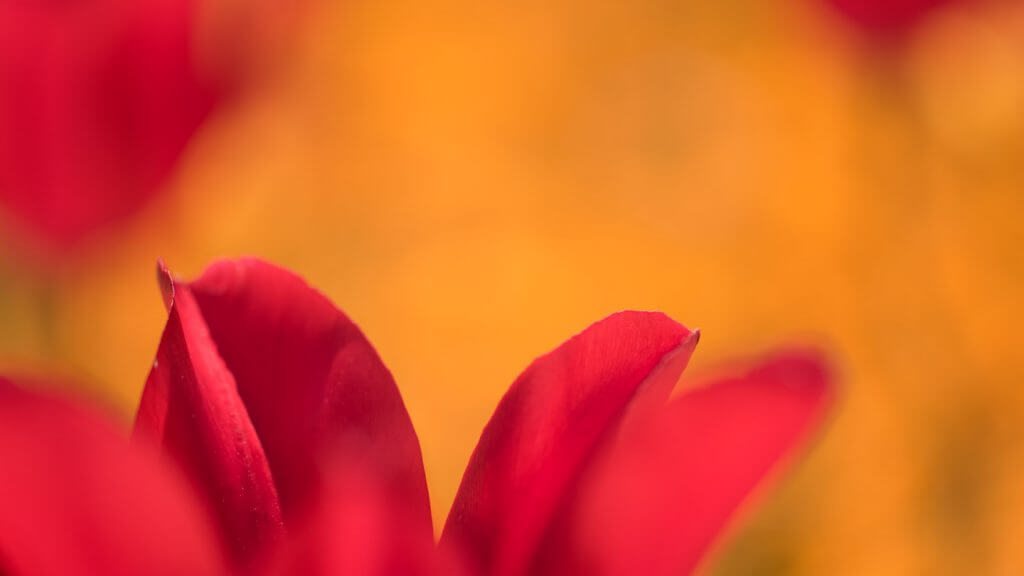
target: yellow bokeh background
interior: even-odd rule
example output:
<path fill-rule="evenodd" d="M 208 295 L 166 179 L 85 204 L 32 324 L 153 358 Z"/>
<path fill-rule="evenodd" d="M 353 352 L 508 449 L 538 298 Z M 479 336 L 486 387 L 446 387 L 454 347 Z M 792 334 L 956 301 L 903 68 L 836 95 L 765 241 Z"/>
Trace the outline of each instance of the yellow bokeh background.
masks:
<path fill-rule="evenodd" d="M 530 360 L 607 313 L 626 308 L 663 310 L 704 335 L 690 370 L 696 372 L 788 342 L 821 341 L 833 352 L 844 387 L 834 418 L 810 455 L 704 568 L 708 574 L 1024 574 L 1024 356 L 1019 347 L 1024 272 L 1024 7 L 1015 2 L 950 2 L 897 40 L 879 41 L 852 28 L 819 4 L 808 1 L 475 3 L 458 1 L 309 2 L 298 34 L 274 44 L 274 71 L 204 125 L 187 150 L 168 189 L 135 218 L 102 235 L 60 265 L 35 266 L 11 250 L 0 261 L 0 369 L 65 376 L 110 402 L 129 423 L 166 319 L 153 270 L 160 256 L 182 277 L 196 276 L 214 258 L 256 254 L 299 272 L 360 324 L 395 376 L 421 439 L 437 526 L 441 526 L 477 436 L 506 387 Z"/>

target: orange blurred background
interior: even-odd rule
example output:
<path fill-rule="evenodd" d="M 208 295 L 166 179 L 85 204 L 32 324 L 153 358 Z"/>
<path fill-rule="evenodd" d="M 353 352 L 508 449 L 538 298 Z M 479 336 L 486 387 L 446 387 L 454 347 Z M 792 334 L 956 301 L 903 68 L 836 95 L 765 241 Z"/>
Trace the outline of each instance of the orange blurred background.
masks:
<path fill-rule="evenodd" d="M 166 318 L 153 273 L 158 256 L 182 277 L 196 276 L 211 259 L 249 254 L 273 260 L 303 275 L 358 322 L 395 375 L 421 439 L 437 526 L 441 526 L 476 438 L 504 390 L 529 361 L 609 312 L 627 308 L 659 309 L 704 333 L 691 372 L 792 341 L 825 341 L 839 364 L 845 390 L 832 422 L 811 454 L 705 567 L 708 574 L 1024 574 L 1024 359 L 1015 330 L 1024 320 L 1020 286 L 1024 279 L 1024 3 L 949 1 L 897 37 L 877 38 L 815 1 L 472 3 L 474 2 L 310 1 L 297 35 L 270 43 L 275 72 L 207 121 L 190 143 L 167 190 L 135 217 L 102 233 L 59 263 L 39 265 L 11 247 L 0 258 L 0 370 L 67 375 L 107 400 L 130 422 Z"/>

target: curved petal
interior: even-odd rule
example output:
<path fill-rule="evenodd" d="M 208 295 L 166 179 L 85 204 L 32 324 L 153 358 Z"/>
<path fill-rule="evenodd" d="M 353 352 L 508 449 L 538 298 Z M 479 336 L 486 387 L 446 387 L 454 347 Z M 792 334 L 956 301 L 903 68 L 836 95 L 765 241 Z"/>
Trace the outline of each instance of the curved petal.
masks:
<path fill-rule="evenodd" d="M 431 530 L 429 499 L 419 444 L 395 381 L 359 328 L 323 296 L 290 272 L 255 259 L 214 263 L 198 280 L 188 284 L 226 368 L 234 377 L 238 391 L 267 457 L 286 520 L 317 485 L 319 453 L 342 443 L 372 443 L 392 497 L 403 503 L 424 530 Z"/>
<path fill-rule="evenodd" d="M 193 297 L 187 285 L 175 286 L 168 271 L 162 265 L 158 273 L 169 309 L 169 315 L 152 370 L 146 383 L 136 418 L 135 435 L 155 441 L 181 466 L 218 520 L 222 537 L 236 562 L 244 564 L 253 560 L 253 555 L 283 536 L 283 525 L 277 492 L 260 440 L 253 427 L 232 376 L 220 358 Z"/>
<path fill-rule="evenodd" d="M 38 393 L 21 390 L 0 378 L 0 511 L 0 572 L 9 575 L 169 575 L 180 574 L 213 575 L 225 574 L 216 539 L 201 508 L 176 472 L 139 446 L 133 446 L 107 422 L 91 411 Z"/>
<path fill-rule="evenodd" d="M 0 201 L 47 245 L 66 247 L 138 209 L 162 185 L 191 136 L 221 98 L 221 88 L 204 76 L 194 59 L 198 0 L 155 0 L 142 3 L 129 0 L 91 0 L 80 2 L 44 0 L 32 2 L 0 2 L 0 127 Z"/>
<path fill-rule="evenodd" d="M 813 353 L 787 353 L 770 360 L 741 377 L 723 379 L 686 393 L 671 402 L 660 414 L 623 429 L 612 448 L 601 455 L 559 527 L 550 534 L 531 573 L 569 575 L 675 575 L 691 573 L 735 511 L 766 476 L 819 422 L 833 396 L 823 362 Z"/>
<path fill-rule="evenodd" d="M 455 549 L 477 574 L 516 575 L 525 571 L 559 506 L 573 495 L 580 475 L 600 445 L 630 412 L 646 412 L 665 400 L 685 367 L 699 336 L 661 313 L 622 312 L 596 323 L 548 354 L 535 360 L 516 380 L 499 405 L 483 433 L 468 466 L 442 535 L 442 547 Z"/>

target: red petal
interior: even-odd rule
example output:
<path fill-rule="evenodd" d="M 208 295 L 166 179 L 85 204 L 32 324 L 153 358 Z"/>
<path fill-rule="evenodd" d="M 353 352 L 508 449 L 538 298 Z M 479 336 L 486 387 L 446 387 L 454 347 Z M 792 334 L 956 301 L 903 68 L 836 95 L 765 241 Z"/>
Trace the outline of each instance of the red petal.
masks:
<path fill-rule="evenodd" d="M 321 451 L 345 443 L 372 443 L 393 498 L 397 498 L 426 532 L 431 529 L 429 499 L 418 440 L 394 380 L 360 330 L 325 297 L 292 273 L 255 259 L 215 263 L 190 287 L 228 371 L 234 376 L 238 391 L 267 456 L 286 519 L 310 495 L 317 481 L 317 460 Z"/>
<path fill-rule="evenodd" d="M 169 315 L 154 364 L 142 396 L 136 421 L 136 434 L 157 441 L 185 471 L 218 519 L 222 536 L 235 561 L 243 564 L 253 559 L 252 555 L 283 535 L 283 526 L 277 493 L 263 449 L 237 390 L 235 381 L 219 356 L 188 286 L 174 286 L 167 271 L 161 268 L 159 276 L 169 305 Z"/>
<path fill-rule="evenodd" d="M 604 319 L 536 361 L 517 379 L 499 405 L 483 433 L 464 476 L 442 536 L 442 547 L 455 549 L 466 558 L 477 574 L 518 575 L 525 571 L 557 508 L 573 494 L 578 477 L 599 445 L 623 420 L 631 403 L 641 412 L 667 397 L 689 359 L 699 336 L 660 313 L 623 312 Z"/>
<path fill-rule="evenodd" d="M 11 576 L 44 574 L 79 575 L 195 574 L 210 575 L 224 574 L 216 540 L 199 505 L 177 474 L 139 446 L 130 446 L 128 440 L 94 412 L 43 395 L 14 388 L 8 381 L 0 380 L 0 491 L 0 572 Z"/>
<path fill-rule="evenodd" d="M 53 245 L 66 246 L 136 210 L 160 187 L 193 133 L 220 98 L 219 89 L 202 76 L 194 59 L 197 15 L 195 0 L 89 0 L 82 2 L 40 0 L 0 2 L 0 128 L 0 200 L 26 225 Z"/>
<path fill-rule="evenodd" d="M 672 402 L 657 416 L 623 430 L 614 447 L 605 452 L 590 472 L 572 512 L 568 512 L 562 530 L 551 533 L 533 573 L 568 575 L 677 575 L 691 572 L 739 505 L 777 464 L 820 420 L 832 396 L 823 362 L 813 354 L 790 354 L 774 358 L 742 377 L 725 379 L 687 393 Z"/>

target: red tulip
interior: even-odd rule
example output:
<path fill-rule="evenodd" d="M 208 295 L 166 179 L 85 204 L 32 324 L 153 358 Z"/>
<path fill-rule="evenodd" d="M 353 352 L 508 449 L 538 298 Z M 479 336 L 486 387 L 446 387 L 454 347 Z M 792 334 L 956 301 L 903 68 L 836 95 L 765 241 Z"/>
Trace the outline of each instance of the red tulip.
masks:
<path fill-rule="evenodd" d="M 914 24 L 922 18 L 930 11 L 949 0 L 828 0 L 840 13 L 859 26 L 869 32 L 887 34 L 898 32 L 906 29 Z"/>
<path fill-rule="evenodd" d="M 221 88 L 202 74 L 195 59 L 198 0 L 91 0 L 71 2 L 52 0 L 0 1 L 0 204 L 46 246 L 67 247 L 138 209 L 161 186 L 192 134 L 219 100 Z"/>
<path fill-rule="evenodd" d="M 179 463 L 215 514 L 225 547 L 239 566 L 250 566 L 271 544 L 282 540 L 291 519 L 317 512 L 316 499 L 324 480 L 324 461 L 358 459 L 381 481 L 379 499 L 392 505 L 429 543 L 432 527 L 426 482 L 417 437 L 392 377 L 360 330 L 325 298 L 289 272 L 252 260 L 216 263 L 199 279 L 190 283 L 175 283 L 164 269 L 159 273 L 170 315 L 140 405 L 135 429 L 138 435 L 153 438 Z"/>
<path fill-rule="evenodd" d="M 150 452 L 129 444 L 128 439 L 93 410 L 45 395 L 15 388 L 8 380 L 0 379 L 0 572 L 8 576 L 31 575 L 63 575 L 72 576 L 101 574 L 113 576 L 194 574 L 198 576 L 224 574 L 223 562 L 205 513 L 178 472 Z"/>
<path fill-rule="evenodd" d="M 329 301 L 291 273 L 255 260 L 217 263 L 195 282 L 177 282 L 161 267 L 160 278 L 170 315 L 138 411 L 134 446 L 121 443 L 95 419 L 23 392 L 0 395 L 0 460 L 18 469 L 16 476 L 0 475 L 0 502 L 6 512 L 0 520 L 0 564 L 11 573 L 111 573 L 216 570 L 223 555 L 231 573 L 286 574 L 465 574 L 469 575 L 626 574 L 682 574 L 693 569 L 737 507 L 819 421 L 832 394 L 822 363 L 813 352 L 780 354 L 741 375 L 718 379 L 667 400 L 697 343 L 698 335 L 660 313 L 624 312 L 603 319 L 536 361 L 515 381 L 482 434 L 436 548 L 418 440 L 393 379 L 359 329 Z M 175 463 L 194 491 L 180 490 L 177 473 L 142 455 L 156 446 Z M 101 475 L 105 482 L 68 480 Z M 171 550 L 175 564 L 159 564 Z M 150 517 L 153 523 L 136 527 L 137 519 Z M 132 508 L 143 498 L 148 509 Z"/>

